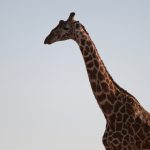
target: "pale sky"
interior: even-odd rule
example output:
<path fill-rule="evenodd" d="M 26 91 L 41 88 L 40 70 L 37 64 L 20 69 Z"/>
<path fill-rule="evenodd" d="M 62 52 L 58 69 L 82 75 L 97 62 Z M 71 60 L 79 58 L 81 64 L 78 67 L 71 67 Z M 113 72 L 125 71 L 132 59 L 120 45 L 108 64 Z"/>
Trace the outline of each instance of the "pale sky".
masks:
<path fill-rule="evenodd" d="M 146 110 L 150 111 L 150 93 L 149 89 L 150 81 L 150 27 L 150 0 L 127 0 L 123 1 L 117 0 L 94 0 L 90 1 L 84 0 L 76 0 L 72 1 L 62 0 L 61 1 L 43 0 L 39 1 L 35 0 L 15 0 L 11 1 L 5 0 L 0 0 L 0 42 L 1 40 L 0 49 L 0 150 L 80 150 L 104 150 L 102 142 L 102 138 L 105 128 L 105 120 L 103 115 L 96 102 L 91 90 L 83 59 L 77 44 L 71 40 L 48 45 L 43 44 L 45 38 L 53 27 L 55 27 L 60 20 L 67 19 L 70 12 L 76 12 L 75 18 L 85 26 L 96 46 L 109 72 L 117 83 L 136 97 Z"/>

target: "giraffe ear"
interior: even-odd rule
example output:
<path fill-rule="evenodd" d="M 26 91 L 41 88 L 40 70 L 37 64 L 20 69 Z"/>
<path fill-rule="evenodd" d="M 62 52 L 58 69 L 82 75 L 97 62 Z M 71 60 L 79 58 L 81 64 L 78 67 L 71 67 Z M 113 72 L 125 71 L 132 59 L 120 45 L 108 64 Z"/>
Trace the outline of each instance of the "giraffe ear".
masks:
<path fill-rule="evenodd" d="M 69 18 L 68 17 L 67 22 L 73 22 L 74 20 L 75 13 L 73 12 L 71 12 Z"/>

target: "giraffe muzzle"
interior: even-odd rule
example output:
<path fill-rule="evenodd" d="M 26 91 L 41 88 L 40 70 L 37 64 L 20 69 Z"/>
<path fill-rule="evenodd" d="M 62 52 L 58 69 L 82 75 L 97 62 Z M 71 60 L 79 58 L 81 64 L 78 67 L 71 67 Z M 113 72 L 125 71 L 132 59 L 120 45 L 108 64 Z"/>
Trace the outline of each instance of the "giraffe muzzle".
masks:
<path fill-rule="evenodd" d="M 44 44 L 51 44 L 50 39 L 48 37 L 44 40 Z"/>

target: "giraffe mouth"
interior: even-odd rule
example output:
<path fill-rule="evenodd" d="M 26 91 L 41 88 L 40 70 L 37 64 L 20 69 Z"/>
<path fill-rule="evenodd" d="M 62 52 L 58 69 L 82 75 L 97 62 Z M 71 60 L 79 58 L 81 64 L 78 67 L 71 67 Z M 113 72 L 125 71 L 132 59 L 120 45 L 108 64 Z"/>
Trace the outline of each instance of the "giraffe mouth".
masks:
<path fill-rule="evenodd" d="M 44 44 L 48 44 L 49 45 L 53 43 L 49 42 L 45 42 L 44 40 Z"/>
<path fill-rule="evenodd" d="M 52 43 L 47 37 L 44 41 L 44 44 L 52 44 Z"/>

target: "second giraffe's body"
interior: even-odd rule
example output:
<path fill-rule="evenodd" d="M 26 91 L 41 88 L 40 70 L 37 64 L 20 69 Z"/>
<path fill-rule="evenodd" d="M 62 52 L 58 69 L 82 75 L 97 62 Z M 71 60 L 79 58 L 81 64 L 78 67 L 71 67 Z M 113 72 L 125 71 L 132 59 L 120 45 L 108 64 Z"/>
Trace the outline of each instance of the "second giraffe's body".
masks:
<path fill-rule="evenodd" d="M 106 119 L 106 129 L 103 138 L 103 143 L 106 149 L 107 150 L 150 150 L 150 115 L 140 104 L 133 96 L 116 84 L 108 72 L 95 46 L 88 33 L 85 29 L 83 25 L 73 19 L 75 14 L 71 13 L 67 21 L 61 20 L 56 28 L 54 28 L 45 40 L 45 44 L 50 44 L 59 41 L 70 39 L 76 41 L 79 46 L 84 59 L 89 79 L 93 92 L 98 104 L 102 111 Z"/>

